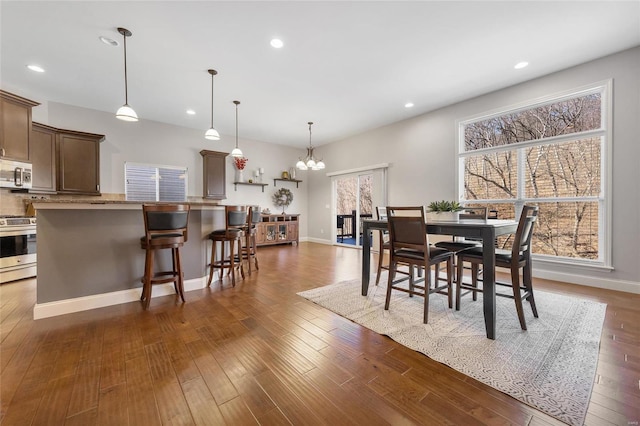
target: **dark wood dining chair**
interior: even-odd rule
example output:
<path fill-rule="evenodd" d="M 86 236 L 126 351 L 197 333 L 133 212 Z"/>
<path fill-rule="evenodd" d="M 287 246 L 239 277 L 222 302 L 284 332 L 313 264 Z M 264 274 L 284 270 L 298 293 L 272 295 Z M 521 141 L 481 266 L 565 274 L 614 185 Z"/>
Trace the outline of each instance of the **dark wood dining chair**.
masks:
<path fill-rule="evenodd" d="M 180 255 L 180 249 L 187 240 L 188 235 L 187 231 L 190 208 L 189 204 L 143 204 L 142 208 L 144 220 L 145 234 L 140 240 L 141 248 L 145 250 L 145 260 L 144 275 L 141 280 L 143 284 L 141 299 L 144 309 L 148 309 L 153 285 L 163 283 L 174 282 L 174 289 L 184 303 L 184 287 L 183 283 L 184 277 Z M 154 272 L 154 256 L 157 251 L 170 248 L 172 256 L 172 270 Z"/>
<path fill-rule="evenodd" d="M 453 302 L 452 276 L 453 272 L 453 253 L 444 249 L 429 245 L 426 230 L 424 210 L 422 206 L 416 207 L 386 207 L 390 242 L 390 254 L 389 271 L 385 306 L 385 310 L 389 309 L 392 289 L 408 293 L 410 297 L 417 295 L 424 298 L 424 307 L 423 322 L 428 323 L 429 301 L 429 295 L 435 293 L 447 294 L 449 307 L 452 308 Z M 447 262 L 447 280 L 445 285 L 439 285 L 439 280 L 435 279 L 432 287 L 431 272 L 431 267 L 435 266 L 437 275 L 438 268 L 441 262 Z M 394 279 L 399 265 L 409 265 L 409 275 L 398 280 Z M 414 267 L 425 272 L 423 277 L 414 278 Z M 408 280 L 408 288 L 400 284 Z"/>
<path fill-rule="evenodd" d="M 531 243 L 534 225 L 537 219 L 538 207 L 525 205 L 520 216 L 514 239 L 512 250 L 495 249 L 495 266 L 510 269 L 511 283 L 495 281 L 497 286 L 504 286 L 512 288 L 512 293 L 508 294 L 496 292 L 496 296 L 514 299 L 518 317 L 522 330 L 527 330 L 522 300 L 529 301 L 534 317 L 538 317 L 532 284 Z M 479 267 L 483 262 L 483 254 L 481 246 L 458 253 L 456 301 L 456 310 L 460 310 L 461 291 L 466 290 L 475 294 L 484 291 L 478 286 L 479 278 Z M 471 284 L 463 283 L 462 262 L 471 262 Z M 522 269 L 522 284 L 520 284 L 520 269 Z"/>
<path fill-rule="evenodd" d="M 459 260 L 457 254 L 469 249 L 482 246 L 482 239 L 478 239 L 455 237 L 451 237 L 453 239 L 436 242 L 434 246 L 448 250 L 455 253 L 454 260 L 454 281 L 457 281 L 456 273 Z M 464 207 L 459 215 L 459 219 L 474 219 L 487 220 L 487 207 Z M 472 300 L 476 300 L 477 297 L 475 293 Z"/>

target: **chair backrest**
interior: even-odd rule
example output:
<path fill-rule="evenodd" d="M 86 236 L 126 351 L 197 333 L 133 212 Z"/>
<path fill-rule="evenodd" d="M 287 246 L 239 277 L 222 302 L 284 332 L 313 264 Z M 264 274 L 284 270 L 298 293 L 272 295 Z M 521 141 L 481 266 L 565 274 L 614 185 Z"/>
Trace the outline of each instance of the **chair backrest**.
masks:
<path fill-rule="evenodd" d="M 252 226 L 256 226 L 254 225 L 262 221 L 261 213 L 261 209 L 259 205 L 251 205 L 250 208 L 249 216 L 251 221 Z"/>
<path fill-rule="evenodd" d="M 377 205 L 376 210 L 376 216 L 378 220 L 387 220 L 387 208 L 385 207 L 378 207 Z"/>
<path fill-rule="evenodd" d="M 462 211 L 460 212 L 459 217 L 461 219 L 487 219 L 487 207 L 464 207 Z"/>
<path fill-rule="evenodd" d="M 159 235 L 176 234 L 181 234 L 186 243 L 187 237 L 188 220 L 190 208 L 189 204 L 142 204 L 145 228 L 145 238 L 149 241 L 155 236 Z"/>
<path fill-rule="evenodd" d="M 531 248 L 531 241 L 533 233 L 533 228 L 537 218 L 539 208 L 536 206 L 525 205 L 520 216 L 516 232 L 512 249 L 512 256 L 514 259 L 519 257 L 521 253 L 527 253 Z"/>
<path fill-rule="evenodd" d="M 248 211 L 248 207 L 243 205 L 239 206 L 227 205 L 225 207 L 226 229 L 238 229 L 243 228 L 247 225 Z"/>
<path fill-rule="evenodd" d="M 428 257 L 428 245 L 424 210 L 422 206 L 412 207 L 390 207 L 386 207 L 389 233 L 392 255 L 396 250 L 403 249 L 410 249 L 422 251 Z"/>

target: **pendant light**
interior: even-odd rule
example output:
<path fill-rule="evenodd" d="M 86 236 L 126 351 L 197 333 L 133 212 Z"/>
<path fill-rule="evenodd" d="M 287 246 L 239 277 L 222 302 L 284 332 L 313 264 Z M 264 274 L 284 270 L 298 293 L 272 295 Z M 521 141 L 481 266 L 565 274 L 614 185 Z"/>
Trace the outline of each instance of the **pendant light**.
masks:
<path fill-rule="evenodd" d="M 138 117 L 136 113 L 128 104 L 128 97 L 127 74 L 127 65 L 126 42 L 126 38 L 132 36 L 132 34 L 130 31 L 124 28 L 118 27 L 118 32 L 123 35 L 124 41 L 124 65 L 125 87 L 125 104 L 117 110 L 116 115 L 117 118 L 126 121 L 138 121 Z"/>
<path fill-rule="evenodd" d="M 218 132 L 214 127 L 213 122 L 213 107 L 214 85 L 214 76 L 217 75 L 217 71 L 213 69 L 209 69 L 208 72 L 211 76 L 211 127 L 207 130 L 205 134 L 205 138 L 211 140 L 219 140 L 220 136 Z"/>
<path fill-rule="evenodd" d="M 306 170 L 310 169 L 315 170 L 320 170 L 326 168 L 325 163 L 321 160 L 316 160 L 314 156 L 314 148 L 311 142 L 311 127 L 313 124 L 313 122 L 308 122 L 309 128 L 309 146 L 307 149 L 307 155 L 304 159 L 300 159 L 296 164 L 296 168 L 302 170 Z"/>
<path fill-rule="evenodd" d="M 236 131 L 235 148 L 232 150 L 231 155 L 233 157 L 243 157 L 243 152 L 239 149 L 238 144 L 238 106 L 241 102 L 236 100 L 232 102 L 235 104 L 236 112 Z"/>

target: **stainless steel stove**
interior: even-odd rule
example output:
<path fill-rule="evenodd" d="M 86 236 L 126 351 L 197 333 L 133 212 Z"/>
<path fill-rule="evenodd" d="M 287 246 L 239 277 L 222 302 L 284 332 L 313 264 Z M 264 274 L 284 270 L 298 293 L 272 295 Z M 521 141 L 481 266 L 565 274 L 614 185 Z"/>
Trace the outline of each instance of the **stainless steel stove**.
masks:
<path fill-rule="evenodd" d="M 36 264 L 37 260 L 36 247 L 36 217 L 14 216 L 0 216 L 0 283 L 12 281 L 35 276 L 37 271 Z"/>

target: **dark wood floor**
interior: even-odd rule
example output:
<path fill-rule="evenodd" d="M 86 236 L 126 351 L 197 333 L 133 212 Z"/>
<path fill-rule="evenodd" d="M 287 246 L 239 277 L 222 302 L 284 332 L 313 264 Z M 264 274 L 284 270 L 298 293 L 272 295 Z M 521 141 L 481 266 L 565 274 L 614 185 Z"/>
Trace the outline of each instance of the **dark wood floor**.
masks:
<path fill-rule="evenodd" d="M 360 251 L 302 242 L 298 247 L 284 246 L 259 249 L 261 270 L 232 288 L 227 280 L 215 282 L 210 289 L 186 292 L 186 304 L 177 303 L 173 296 L 152 299 L 150 311 L 144 312 L 138 302 L 35 321 L 31 318 L 35 299 L 35 279 L 5 284 L 0 287 L 1 320 L 0 387 L 2 425 L 147 425 L 176 424 L 229 425 L 262 424 L 326 425 L 427 424 L 556 425 L 560 422 L 501 393 L 299 297 L 296 292 L 359 276 Z M 539 280 L 535 281 L 538 289 L 577 295 L 608 304 L 597 373 L 586 425 L 637 425 L 640 418 L 640 296 Z"/>

